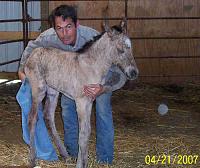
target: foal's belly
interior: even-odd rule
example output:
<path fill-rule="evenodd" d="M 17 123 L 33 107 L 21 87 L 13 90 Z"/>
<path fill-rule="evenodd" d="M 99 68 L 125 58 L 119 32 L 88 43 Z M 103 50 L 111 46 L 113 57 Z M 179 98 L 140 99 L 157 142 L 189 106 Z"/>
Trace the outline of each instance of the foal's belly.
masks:
<path fill-rule="evenodd" d="M 100 78 L 91 71 L 87 71 L 85 68 L 84 70 L 78 67 L 71 67 L 71 70 L 67 72 L 62 69 L 62 68 L 55 72 L 56 71 L 48 71 L 46 75 L 45 76 L 47 84 L 48 85 L 58 91 L 66 95 L 66 96 L 69 95 L 73 98 L 78 97 L 82 97 L 83 95 L 83 88 L 85 85 L 92 84 L 98 84 L 101 82 Z"/>

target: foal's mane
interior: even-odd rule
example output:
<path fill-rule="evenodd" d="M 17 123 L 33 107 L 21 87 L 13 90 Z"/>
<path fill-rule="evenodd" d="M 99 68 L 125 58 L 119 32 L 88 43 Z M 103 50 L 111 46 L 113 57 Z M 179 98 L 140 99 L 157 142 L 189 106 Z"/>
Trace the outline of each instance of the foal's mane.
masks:
<path fill-rule="evenodd" d="M 97 41 L 105 34 L 105 31 L 103 32 L 102 33 L 98 35 L 93 37 L 93 39 L 84 44 L 83 47 L 76 51 L 79 53 L 84 53 L 86 51 Z M 120 34 L 123 32 L 121 26 L 117 25 L 113 26 L 111 28 L 112 31 L 116 31 L 119 35 Z"/>
<path fill-rule="evenodd" d="M 93 39 L 85 43 L 82 47 L 83 48 L 81 48 L 78 50 L 76 51 L 79 53 L 83 53 L 87 50 L 97 41 L 102 37 L 105 32 L 102 32 L 102 33 L 98 35 L 93 37 Z"/>

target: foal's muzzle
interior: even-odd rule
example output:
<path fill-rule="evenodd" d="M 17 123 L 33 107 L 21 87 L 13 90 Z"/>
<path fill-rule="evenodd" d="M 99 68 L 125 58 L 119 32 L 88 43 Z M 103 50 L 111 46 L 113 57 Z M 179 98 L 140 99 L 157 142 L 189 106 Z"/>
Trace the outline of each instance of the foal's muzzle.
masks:
<path fill-rule="evenodd" d="M 134 67 L 130 66 L 125 69 L 125 73 L 126 77 L 130 80 L 133 80 L 137 78 L 139 73 L 138 69 Z"/>

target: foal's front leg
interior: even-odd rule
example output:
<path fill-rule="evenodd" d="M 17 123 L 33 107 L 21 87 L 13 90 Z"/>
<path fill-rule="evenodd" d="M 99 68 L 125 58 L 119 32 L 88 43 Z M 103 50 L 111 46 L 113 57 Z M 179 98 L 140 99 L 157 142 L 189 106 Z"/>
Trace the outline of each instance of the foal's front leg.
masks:
<path fill-rule="evenodd" d="M 78 159 L 77 163 L 76 168 L 87 168 L 88 154 L 88 144 L 89 138 L 91 131 L 90 117 L 91 113 L 92 106 L 92 102 L 89 98 L 85 97 L 79 99 L 77 99 L 76 102 L 78 116 L 79 126 L 79 148 Z"/>
<path fill-rule="evenodd" d="M 47 126 L 50 130 L 51 135 L 59 151 L 60 155 L 66 159 L 68 157 L 68 153 L 63 143 L 61 142 L 60 137 L 57 131 L 55 124 L 55 112 L 57 104 L 59 94 L 60 93 L 55 90 L 49 87 L 48 86 L 47 92 L 45 105 L 44 112 L 44 116 L 46 123 Z"/>

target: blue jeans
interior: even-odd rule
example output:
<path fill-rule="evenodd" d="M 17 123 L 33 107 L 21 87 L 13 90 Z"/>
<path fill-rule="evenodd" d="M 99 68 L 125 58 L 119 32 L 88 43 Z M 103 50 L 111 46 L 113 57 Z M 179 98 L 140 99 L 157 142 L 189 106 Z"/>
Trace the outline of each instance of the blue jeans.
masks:
<path fill-rule="evenodd" d="M 40 104 L 38 111 L 38 118 L 35 130 L 35 144 L 36 154 L 37 158 L 45 160 L 53 161 L 54 160 L 58 160 L 58 158 L 50 137 L 44 121 L 43 116 L 42 106 Z M 21 108 L 22 112 L 22 128 L 23 138 L 26 143 L 29 144 L 30 140 L 30 135 L 28 125 L 28 115 L 31 109 L 32 101 L 32 97 L 31 88 L 29 84 L 27 77 L 22 83 L 20 88 L 16 96 L 16 98 Z M 44 140 L 45 138 L 45 142 Z"/>
<path fill-rule="evenodd" d="M 114 131 L 112 113 L 111 101 L 111 97 L 112 93 L 110 92 L 108 93 L 103 94 L 96 98 L 96 147 L 97 161 L 100 163 L 106 163 L 111 164 L 113 160 L 114 146 Z M 61 101 L 62 111 L 62 115 L 64 126 L 64 142 L 67 149 L 67 150 L 71 156 L 76 158 L 78 155 L 78 119 L 76 109 L 75 101 L 63 95 L 62 94 Z"/>

